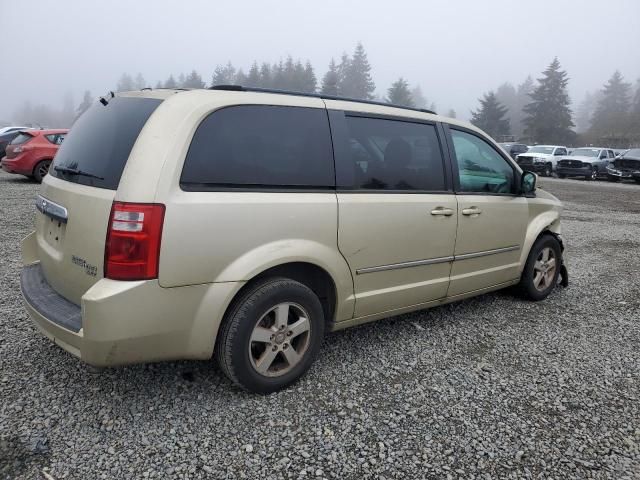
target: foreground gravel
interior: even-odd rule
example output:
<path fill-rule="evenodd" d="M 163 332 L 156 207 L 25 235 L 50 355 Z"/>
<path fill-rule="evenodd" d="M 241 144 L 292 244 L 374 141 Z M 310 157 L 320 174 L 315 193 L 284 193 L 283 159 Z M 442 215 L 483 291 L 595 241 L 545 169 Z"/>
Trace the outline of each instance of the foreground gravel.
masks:
<path fill-rule="evenodd" d="M 565 201 L 564 227 L 570 255 L 571 288 L 556 290 L 548 300 L 536 304 L 519 300 L 507 292 L 487 295 L 464 302 L 399 317 L 328 335 L 320 358 L 302 381 L 288 390 L 267 396 L 249 395 L 234 388 L 211 362 L 173 362 L 94 372 L 37 334 L 21 305 L 19 290 L 19 240 L 32 229 L 35 184 L 0 172 L 0 397 L 0 479 L 27 478 L 119 479 L 140 478 L 355 478 L 640 478 L 640 185 L 543 179 L 542 185 Z"/>

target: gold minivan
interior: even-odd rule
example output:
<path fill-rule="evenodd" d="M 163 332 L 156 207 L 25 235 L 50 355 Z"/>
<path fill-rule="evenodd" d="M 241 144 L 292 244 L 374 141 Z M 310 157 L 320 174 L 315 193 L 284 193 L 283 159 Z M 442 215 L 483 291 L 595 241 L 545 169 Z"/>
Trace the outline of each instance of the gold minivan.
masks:
<path fill-rule="evenodd" d="M 36 199 L 36 230 L 23 240 L 22 291 L 28 311 L 41 332 L 70 353 L 97 367 L 175 359 L 216 359 L 227 377 L 243 388 L 257 392 L 271 392 L 294 382 L 308 369 L 320 348 L 324 333 L 394 315 L 435 306 L 515 285 L 525 297 L 536 301 L 547 297 L 562 276 L 566 280 L 560 229 L 561 204 L 554 196 L 536 188 L 536 175 L 522 170 L 492 139 L 472 125 L 426 111 L 340 98 L 220 85 L 207 90 L 149 90 L 111 94 L 93 105 L 75 124 L 58 153 Z"/>

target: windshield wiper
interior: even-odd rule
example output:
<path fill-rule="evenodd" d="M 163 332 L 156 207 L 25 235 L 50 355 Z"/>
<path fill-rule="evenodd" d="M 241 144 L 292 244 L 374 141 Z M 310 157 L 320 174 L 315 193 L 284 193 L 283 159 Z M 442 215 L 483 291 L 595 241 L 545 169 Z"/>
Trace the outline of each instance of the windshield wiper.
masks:
<path fill-rule="evenodd" d="M 104 180 L 104 178 L 88 172 L 85 172 L 81 170 L 68 167 L 60 166 L 55 166 L 54 169 L 55 171 L 69 174 L 73 175 L 84 176 L 101 180 Z"/>

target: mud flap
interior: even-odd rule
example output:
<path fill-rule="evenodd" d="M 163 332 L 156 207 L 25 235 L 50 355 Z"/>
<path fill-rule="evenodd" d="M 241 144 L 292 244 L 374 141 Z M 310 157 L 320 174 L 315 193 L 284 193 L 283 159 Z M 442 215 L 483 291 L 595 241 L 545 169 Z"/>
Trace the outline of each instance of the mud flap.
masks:
<path fill-rule="evenodd" d="M 569 278 L 568 271 L 563 261 L 561 264 L 559 278 L 560 278 L 559 283 L 562 287 L 566 287 L 565 288 L 569 286 Z"/>

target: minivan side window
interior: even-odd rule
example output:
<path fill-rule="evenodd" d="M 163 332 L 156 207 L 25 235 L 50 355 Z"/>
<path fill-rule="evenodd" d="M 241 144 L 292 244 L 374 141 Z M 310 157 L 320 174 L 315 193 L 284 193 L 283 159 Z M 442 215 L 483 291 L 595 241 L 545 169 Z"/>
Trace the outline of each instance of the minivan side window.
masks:
<path fill-rule="evenodd" d="M 462 131 L 450 129 L 457 162 L 459 183 L 461 192 L 509 194 L 514 193 L 514 171 L 512 166 L 487 142 L 475 135 Z"/>
<path fill-rule="evenodd" d="M 341 163 L 339 170 L 351 178 L 338 180 L 339 185 L 347 185 L 356 190 L 428 191 L 446 191 L 443 160 L 435 125 L 416 122 L 354 116 L 345 116 L 348 139 L 348 147 L 344 158 L 337 157 L 336 161 Z"/>
<path fill-rule="evenodd" d="M 256 105 L 238 105 L 224 108 L 214 112 L 204 119 L 195 132 L 185 160 L 180 182 L 184 190 L 199 190 L 213 188 L 323 188 L 335 188 L 335 181 L 332 147 L 327 113 L 323 109 L 299 107 Z"/>

